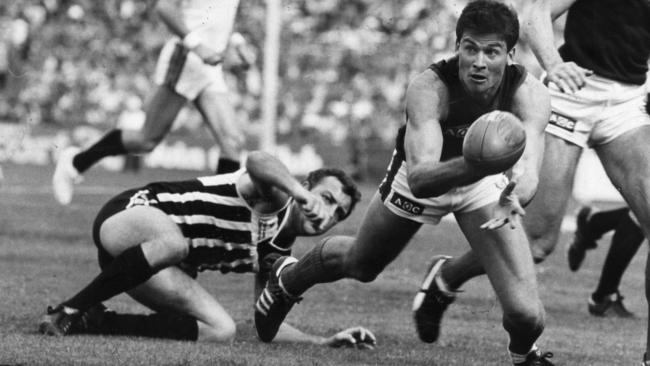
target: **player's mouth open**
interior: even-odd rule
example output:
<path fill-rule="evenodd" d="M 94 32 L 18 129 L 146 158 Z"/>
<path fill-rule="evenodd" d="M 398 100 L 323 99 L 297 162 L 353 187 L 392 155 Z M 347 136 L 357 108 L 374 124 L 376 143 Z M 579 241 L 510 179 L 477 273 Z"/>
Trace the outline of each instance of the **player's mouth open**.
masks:
<path fill-rule="evenodd" d="M 483 82 L 487 80 L 487 77 L 483 75 L 477 74 L 471 74 L 469 78 L 476 82 Z"/>

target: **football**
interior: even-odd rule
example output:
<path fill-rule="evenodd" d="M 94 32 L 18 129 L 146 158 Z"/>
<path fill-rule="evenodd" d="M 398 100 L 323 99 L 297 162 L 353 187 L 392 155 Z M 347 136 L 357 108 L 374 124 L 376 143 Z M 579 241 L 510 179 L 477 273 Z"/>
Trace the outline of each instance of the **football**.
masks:
<path fill-rule="evenodd" d="M 526 144 L 526 135 L 521 120 L 511 113 L 503 111 L 492 111 L 481 116 L 471 124 L 463 140 L 462 152 L 465 159 L 472 166 L 486 173 L 493 174 L 505 171 L 514 165 L 522 155 Z"/>

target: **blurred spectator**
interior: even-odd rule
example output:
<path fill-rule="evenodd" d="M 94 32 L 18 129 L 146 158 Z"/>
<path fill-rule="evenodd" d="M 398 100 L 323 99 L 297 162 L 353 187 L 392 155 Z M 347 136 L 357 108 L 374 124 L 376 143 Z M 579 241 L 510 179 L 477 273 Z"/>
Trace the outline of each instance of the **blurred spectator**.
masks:
<path fill-rule="evenodd" d="M 24 10 L 19 7 L 20 3 L 11 2 L 0 4 L 0 40 L 0 117 L 6 119 L 15 120 L 21 112 L 18 100 L 25 81 L 25 64 L 28 59 L 32 35 L 29 22 L 25 14 Z"/>
<path fill-rule="evenodd" d="M 281 88 L 278 98 L 278 128 L 280 141 L 288 137 L 305 138 L 315 133 L 342 144 L 352 144 L 352 164 L 363 170 L 364 154 L 375 145 L 391 146 L 398 125 L 403 123 L 403 95 L 410 78 L 434 61 L 452 54 L 455 44 L 454 23 L 465 1 L 419 0 L 293 0 L 283 2 L 283 21 L 280 68 Z M 144 101 L 152 87 L 151 79 L 157 55 L 170 33 L 152 11 L 157 0 L 25 0 L 18 2 L 1 2 L 0 8 L 16 8 L 14 15 L 4 10 L 1 24 L 24 18 L 30 29 L 27 45 L 30 57 L 21 64 L 24 86 L 18 94 L 14 110 L 31 123 L 49 123 L 67 127 L 90 123 L 101 129 L 109 129 L 121 113 L 120 107 L 134 94 Z M 229 85 L 238 92 L 232 94 L 238 117 L 248 135 L 259 131 L 262 57 L 256 57 L 265 41 L 266 2 L 262 0 L 241 1 L 236 27 L 246 41 L 242 49 L 249 66 L 228 55 L 224 64 Z M 370 115 L 354 121 L 350 120 L 351 111 L 372 104 Z M 529 66 L 537 64 L 519 48 L 518 60 Z M 347 113 L 341 116 L 333 112 L 337 103 L 344 103 Z"/>

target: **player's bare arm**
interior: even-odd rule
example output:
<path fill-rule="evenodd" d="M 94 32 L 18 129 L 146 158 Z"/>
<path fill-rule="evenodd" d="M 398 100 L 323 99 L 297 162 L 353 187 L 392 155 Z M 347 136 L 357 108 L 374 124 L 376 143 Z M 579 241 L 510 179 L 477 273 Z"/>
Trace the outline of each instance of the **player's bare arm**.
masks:
<path fill-rule="evenodd" d="M 520 216 L 526 215 L 523 207 L 532 200 L 536 192 L 539 179 L 539 174 L 544 153 L 544 130 L 550 116 L 550 98 L 546 87 L 529 73 L 526 78 L 515 94 L 513 100 L 512 112 L 521 120 L 526 132 L 526 146 L 522 156 L 508 172 L 510 176 L 510 181 L 501 194 L 498 205 L 494 207 L 493 218 L 484 223 L 480 228 L 491 230 L 497 229 L 507 224 L 513 229 L 518 224 Z"/>
<path fill-rule="evenodd" d="M 534 197 L 539 179 L 539 174 L 544 153 L 544 131 L 550 117 L 550 97 L 546 87 L 529 73 L 522 84 L 514 95 L 512 111 L 522 122 L 526 133 L 526 145 L 523 155 L 511 170 L 511 177 L 518 183 L 514 191 L 523 207 Z"/>
<path fill-rule="evenodd" d="M 215 65 L 219 63 L 223 60 L 223 54 L 201 43 L 200 38 L 197 37 L 196 30 L 190 30 L 181 17 L 181 0 L 159 0 L 156 6 L 156 12 L 167 27 L 176 35 L 183 40 L 183 44 L 189 49 L 197 54 L 206 64 Z"/>
<path fill-rule="evenodd" d="M 483 175 L 470 167 L 462 157 L 454 158 L 444 162 L 440 162 L 443 143 L 443 137 L 440 122 L 447 112 L 448 100 L 448 94 L 447 87 L 433 71 L 426 70 L 415 78 L 408 87 L 406 97 L 407 125 L 404 144 L 408 169 L 408 181 L 411 191 L 415 197 L 421 198 L 435 196 L 443 194 L 453 187 L 462 186 L 479 180 Z"/>
<path fill-rule="evenodd" d="M 254 188 L 255 194 L 250 196 L 251 200 L 255 201 L 255 198 L 261 198 L 256 203 L 256 208 L 262 209 L 262 212 L 273 212 L 281 208 L 286 202 L 290 196 L 294 198 L 306 215 L 309 220 L 321 226 L 328 222 L 331 217 L 325 209 L 322 199 L 318 196 L 311 193 L 308 189 L 292 176 L 284 164 L 272 155 L 259 151 L 249 153 L 246 163 L 246 167 Z"/>
<path fill-rule="evenodd" d="M 531 0 L 525 7 L 522 18 L 521 29 L 523 39 L 527 40 L 532 50 L 542 66 L 548 73 L 547 77 L 549 81 L 554 83 L 564 92 L 576 92 L 584 86 L 586 77 L 592 74 L 592 71 L 583 68 L 572 62 L 564 62 L 556 48 L 554 42 L 553 21 L 568 10 L 575 0 Z"/>
<path fill-rule="evenodd" d="M 169 29 L 173 33 L 179 37 L 182 38 L 189 34 L 190 30 L 180 16 L 181 12 L 181 0 L 159 0 L 157 3 L 155 8 L 156 12 L 163 22 Z"/>

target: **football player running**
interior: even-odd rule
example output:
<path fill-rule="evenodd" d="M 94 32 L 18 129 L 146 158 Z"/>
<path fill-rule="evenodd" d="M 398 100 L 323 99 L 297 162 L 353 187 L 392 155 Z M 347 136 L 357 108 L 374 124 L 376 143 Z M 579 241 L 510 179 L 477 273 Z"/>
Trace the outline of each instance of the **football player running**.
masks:
<path fill-rule="evenodd" d="M 500 2 L 480 0 L 466 6 L 457 23 L 456 57 L 433 64 L 410 83 L 406 97 L 406 125 L 399 129 L 394 154 L 386 175 L 368 208 L 356 236 L 329 236 L 299 260 L 286 256 L 276 261 L 265 289 L 255 305 L 255 320 L 258 334 L 263 341 L 271 341 L 292 306 L 306 290 L 315 285 L 349 278 L 370 283 L 400 253 L 423 224 L 437 224 L 444 215 L 453 213 L 467 239 L 486 270 L 503 310 L 503 325 L 510 336 L 509 349 L 513 363 L 519 365 L 551 365 L 549 353 L 542 354 L 534 344 L 544 329 L 544 309 L 539 299 L 533 261 L 526 236 L 518 221 L 524 206 L 535 194 L 543 146 L 543 132 L 550 114 L 548 93 L 543 84 L 527 73 L 523 67 L 510 64 L 518 37 L 519 25 L 515 11 Z M 462 155 L 463 132 L 481 115 L 496 110 L 509 111 L 521 119 L 528 137 L 523 156 L 512 169 L 510 182 L 502 172 L 478 170 L 467 164 Z M 433 298 L 450 299 L 453 295 L 447 290 L 429 291 L 436 279 L 428 275 L 415 305 L 417 312 L 427 315 L 428 305 Z M 429 342 L 437 340 L 439 324 L 432 323 L 424 316 L 415 316 L 421 338 Z M 440 257 L 431 268 L 439 268 L 446 258 Z M 485 222 L 492 230 L 480 229 Z"/>
<path fill-rule="evenodd" d="M 618 189 L 638 221 L 645 237 L 650 234 L 650 146 L 647 142 L 650 138 L 650 118 L 646 108 L 648 97 L 647 73 L 650 56 L 650 2 L 646 0 L 533 0 L 524 3 L 522 30 L 544 71 L 551 99 L 552 112 L 545 134 L 545 147 L 538 192 L 528 209 L 524 224 L 532 245 L 531 251 L 536 262 L 541 262 L 553 251 L 557 243 L 562 222 L 572 190 L 577 164 L 584 148 L 593 148 L 614 186 Z M 452 288 L 458 288 L 469 279 L 484 272 L 475 254 L 471 252 L 454 260 L 464 263 L 465 272 L 441 270 L 442 278 Z M 565 15 L 564 44 L 557 49 L 554 45 L 553 22 Z M 643 361 L 650 366 L 650 323 L 648 323 L 647 351 Z M 650 265 L 646 270 L 646 298 L 650 300 Z M 609 294 L 607 298 L 616 298 L 616 294 Z"/>
<path fill-rule="evenodd" d="M 77 294 L 55 307 L 49 309 L 39 325 L 39 332 L 50 335 L 87 334 L 124 335 L 199 341 L 231 341 L 235 334 L 235 323 L 220 303 L 196 281 L 197 273 L 204 270 L 240 273 L 255 272 L 255 290 L 257 296 L 266 282 L 271 265 L 275 258 L 289 253 L 297 236 L 312 236 L 322 234 L 349 216 L 361 195 L 350 178 L 339 169 L 320 169 L 312 172 L 302 184 L 291 176 L 286 167 L 275 158 L 263 152 L 251 152 L 247 158 L 246 167 L 233 173 L 210 176 L 179 182 L 158 182 L 123 192 L 112 199 L 99 211 L 93 226 L 93 238 L 98 250 L 101 273 Z M 363 327 L 352 327 L 327 338 L 304 333 L 284 323 L 274 341 L 306 342 L 331 346 L 353 345 L 361 348 L 374 346 L 375 336 Z M 123 292 L 156 312 L 152 314 L 120 314 L 106 309 L 101 303 Z"/>
<path fill-rule="evenodd" d="M 236 122 L 235 112 L 229 100 L 228 87 L 224 79 L 222 63 L 233 28 L 239 0 L 223 0 L 219 1 L 203 0 L 159 0 L 156 5 L 156 11 L 163 22 L 174 35 L 165 45 L 160 52 L 154 78 L 157 86 L 146 110 L 146 118 L 142 129 L 134 130 L 116 128 L 108 132 L 98 141 L 82 151 L 72 145 L 61 152 L 52 179 L 52 185 L 55 198 L 62 205 L 70 204 L 74 191 L 74 185 L 82 179 L 82 174 L 99 161 L 108 156 L 151 152 L 169 132 L 175 119 L 188 100 L 195 105 L 220 148 L 220 156 L 216 174 L 232 172 L 238 170 L 245 137 Z M 244 63 L 244 52 L 236 52 Z M 236 42 L 231 47 L 238 47 L 242 42 Z"/>

